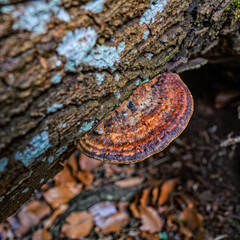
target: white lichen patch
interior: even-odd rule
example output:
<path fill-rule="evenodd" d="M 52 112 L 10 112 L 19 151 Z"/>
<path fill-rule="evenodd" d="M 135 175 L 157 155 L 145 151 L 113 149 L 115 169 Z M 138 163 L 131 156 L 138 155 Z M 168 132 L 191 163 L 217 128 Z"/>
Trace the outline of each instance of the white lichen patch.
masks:
<path fill-rule="evenodd" d="M 67 124 L 65 123 L 63 124 L 59 124 L 58 127 L 60 128 L 64 128 L 62 129 L 66 128 Z"/>
<path fill-rule="evenodd" d="M 27 188 L 23 190 L 22 193 L 24 193 L 28 192 L 29 188 Z"/>
<path fill-rule="evenodd" d="M 92 122 L 83 122 L 79 131 L 79 133 L 85 132 L 91 130 L 92 126 L 94 125 L 94 121 L 90 121 Z"/>
<path fill-rule="evenodd" d="M 158 13 L 163 11 L 166 4 L 166 0 L 151 0 L 151 2 L 149 8 L 145 11 L 140 20 L 140 25 L 144 24 L 144 23 L 148 24 L 154 22 L 157 14 Z"/>
<path fill-rule="evenodd" d="M 121 96 L 120 92 L 116 91 L 115 93 L 114 91 L 114 94 L 118 100 L 119 98 L 120 100 Z"/>
<path fill-rule="evenodd" d="M 67 59 L 67 63 L 65 67 L 67 70 L 74 69 L 78 66 L 83 62 L 84 58 L 88 53 L 94 46 L 96 42 L 97 38 L 97 34 L 95 30 L 90 27 L 86 28 L 76 29 L 75 32 L 69 31 L 67 33 L 63 38 L 61 44 L 57 47 L 57 51 L 59 55 L 64 55 Z"/>
<path fill-rule="evenodd" d="M 101 85 L 104 80 L 104 78 L 105 74 L 103 73 L 104 74 L 97 73 L 96 75 L 97 85 Z"/>
<path fill-rule="evenodd" d="M 31 177 L 33 171 L 31 169 L 27 176 L 23 178 L 19 181 L 18 185 L 20 185 L 26 180 L 30 177 Z"/>
<path fill-rule="evenodd" d="M 57 150 L 56 156 L 59 157 L 62 153 L 66 151 L 68 147 L 68 145 L 65 145 L 61 147 Z"/>
<path fill-rule="evenodd" d="M 58 56 L 52 56 L 54 57 L 50 58 L 51 64 L 52 62 L 52 67 L 55 68 L 61 66 L 62 62 L 61 60 L 56 57 Z"/>
<path fill-rule="evenodd" d="M 50 113 L 56 112 L 57 110 L 62 108 L 64 106 L 61 104 L 54 103 L 52 106 L 47 108 L 47 112 Z"/>
<path fill-rule="evenodd" d="M 148 30 L 144 32 L 143 36 L 142 36 L 145 41 L 147 39 L 149 35 L 149 31 Z"/>
<path fill-rule="evenodd" d="M 51 145 L 49 141 L 49 136 L 47 131 L 43 131 L 40 135 L 34 136 L 29 143 L 29 146 L 25 148 L 22 152 L 17 151 L 15 155 L 15 159 L 23 163 L 24 166 L 28 167 L 34 160 L 45 152 L 46 152 L 47 149 L 51 147 Z"/>
<path fill-rule="evenodd" d="M 8 160 L 5 156 L 4 158 L 1 158 L 0 161 L 0 172 L 3 172 L 4 171 L 6 166 L 7 166 L 8 162 Z"/>
<path fill-rule="evenodd" d="M 58 54 L 66 57 L 67 61 L 65 68 L 68 71 L 75 71 L 76 67 L 77 67 L 81 64 L 86 64 L 84 65 L 92 66 L 100 70 L 110 68 L 108 67 L 113 67 L 116 62 L 120 62 L 120 58 L 119 54 L 125 49 L 125 43 L 123 42 L 119 43 L 118 47 L 113 46 L 99 45 L 93 48 L 96 43 L 97 38 L 97 34 L 95 30 L 90 27 L 86 28 L 76 29 L 75 32 L 70 31 L 64 36 L 61 44 L 57 48 Z"/>
<path fill-rule="evenodd" d="M 90 52 L 85 58 L 84 60 L 84 64 L 100 69 L 106 69 L 110 67 L 113 67 L 116 62 L 120 62 L 121 59 L 119 55 L 125 48 L 125 44 L 124 42 L 120 42 L 117 48 L 115 47 L 108 46 L 102 45 L 97 45 L 97 47 Z"/>
<path fill-rule="evenodd" d="M 54 160 L 54 157 L 52 156 L 48 158 L 48 162 L 51 164 Z"/>
<path fill-rule="evenodd" d="M 149 80 L 148 77 L 146 80 L 142 81 L 141 85 L 150 81 Z"/>
<path fill-rule="evenodd" d="M 55 84 L 56 84 L 60 83 L 62 79 L 62 75 L 60 73 L 56 73 L 56 75 L 55 73 L 51 79 L 51 82 Z"/>
<path fill-rule="evenodd" d="M 47 28 L 47 24 L 51 21 L 51 17 L 55 15 L 59 19 L 67 22 L 71 19 L 69 15 L 64 9 L 60 8 L 60 4 L 61 4 L 60 0 L 51 0 L 49 1 L 32 1 L 25 3 L 17 4 L 11 12 L 12 15 L 15 20 L 15 21 L 12 27 L 14 29 L 19 29 L 31 31 L 35 33 L 36 34 L 42 34 L 46 32 Z"/>
<path fill-rule="evenodd" d="M 3 4 L 8 4 L 9 2 L 9 0 L 0 0 L 0 3 Z"/>
<path fill-rule="evenodd" d="M 12 12 L 14 10 L 14 6 L 12 5 L 9 5 L 1 7 L 1 12 L 4 13 L 8 14 Z"/>
<path fill-rule="evenodd" d="M 118 74 L 115 74 L 115 77 L 116 81 L 119 81 L 120 77 Z"/>
<path fill-rule="evenodd" d="M 81 8 L 94 13 L 98 13 L 102 11 L 103 9 L 103 7 L 105 0 L 93 0 L 91 1 L 90 1 L 85 5 L 81 7 Z"/>
<path fill-rule="evenodd" d="M 153 56 L 153 55 L 154 54 L 151 53 L 147 54 L 146 58 L 149 60 L 151 60 Z"/>
<path fill-rule="evenodd" d="M 60 8 L 57 14 L 57 18 L 63 21 L 68 22 L 70 21 L 70 17 L 68 13 L 63 9 Z"/>

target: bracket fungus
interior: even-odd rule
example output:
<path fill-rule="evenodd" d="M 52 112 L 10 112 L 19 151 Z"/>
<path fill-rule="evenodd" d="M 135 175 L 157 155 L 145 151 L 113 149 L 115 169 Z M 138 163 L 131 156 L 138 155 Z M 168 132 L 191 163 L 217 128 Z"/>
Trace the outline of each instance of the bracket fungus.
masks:
<path fill-rule="evenodd" d="M 76 143 L 77 148 L 81 150 L 86 155 L 92 158 L 112 163 L 130 163 L 139 162 L 156 153 L 161 151 L 167 147 L 169 143 L 179 136 L 186 127 L 191 117 L 193 110 L 193 99 L 189 90 L 177 74 L 168 72 L 159 75 L 150 81 L 138 87 L 129 98 L 126 100 L 101 122 L 94 130 L 87 133 L 80 139 Z"/>

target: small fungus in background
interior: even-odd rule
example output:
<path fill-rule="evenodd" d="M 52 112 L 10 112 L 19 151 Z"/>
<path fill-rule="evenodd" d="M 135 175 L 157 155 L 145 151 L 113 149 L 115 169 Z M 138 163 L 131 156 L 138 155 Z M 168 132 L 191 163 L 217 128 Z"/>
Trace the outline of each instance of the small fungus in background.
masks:
<path fill-rule="evenodd" d="M 108 162 L 115 163 L 130 163 L 139 162 L 156 153 L 161 151 L 167 147 L 169 143 L 179 136 L 186 127 L 192 115 L 193 109 L 193 100 L 190 91 L 177 74 L 171 73 L 163 73 L 150 81 L 142 85 L 135 90 L 129 99 L 125 101 L 100 123 L 96 130 L 85 134 L 81 139 L 76 142 L 76 147 L 89 157 Z"/>

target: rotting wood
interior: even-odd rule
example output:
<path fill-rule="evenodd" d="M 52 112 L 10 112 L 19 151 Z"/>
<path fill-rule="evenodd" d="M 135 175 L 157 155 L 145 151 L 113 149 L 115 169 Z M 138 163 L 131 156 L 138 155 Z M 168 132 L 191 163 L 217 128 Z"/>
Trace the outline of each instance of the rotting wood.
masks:
<path fill-rule="evenodd" d="M 174 0 L 157 0 L 154 5 L 150 0 L 124 0 L 116 1 L 110 0 L 100 1 L 97 10 L 91 8 L 90 1 L 60 0 L 39 1 L 4 0 L 0 2 L 1 13 L 0 18 L 0 132 L 0 203 L 1 207 L 0 220 L 4 219 L 15 211 L 32 195 L 33 191 L 37 189 L 60 169 L 58 162 L 74 151 L 73 141 L 92 128 L 105 116 L 129 96 L 134 89 L 143 82 L 166 70 L 170 62 L 175 62 L 184 57 L 188 59 L 193 56 L 205 53 L 218 44 L 219 40 L 230 34 L 235 38 L 234 32 L 239 31 L 238 16 L 238 6 L 234 5 L 231 0 L 178 1 Z"/>

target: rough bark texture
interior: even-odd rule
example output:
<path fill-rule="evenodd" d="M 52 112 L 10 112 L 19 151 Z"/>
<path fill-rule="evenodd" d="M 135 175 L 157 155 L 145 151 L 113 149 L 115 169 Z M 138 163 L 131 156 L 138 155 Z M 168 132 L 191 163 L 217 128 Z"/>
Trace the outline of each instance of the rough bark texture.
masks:
<path fill-rule="evenodd" d="M 4 219 L 18 209 L 31 195 L 35 189 L 37 189 L 60 169 L 59 161 L 74 151 L 74 140 L 80 137 L 85 132 L 90 130 L 105 116 L 129 96 L 134 89 L 143 82 L 166 70 L 171 62 L 175 62 L 183 57 L 189 58 L 195 55 L 202 55 L 218 44 L 219 40 L 231 34 L 237 40 L 239 5 L 233 0 L 188 0 L 158 0 L 154 1 L 136 0 L 121 0 L 117 1 L 109 0 L 82 1 L 70 0 L 29 1 L 19 0 L 0 0 L 0 116 L 0 203 L 1 207 L 0 220 Z M 94 2 L 98 3 L 98 7 L 93 8 Z"/>

